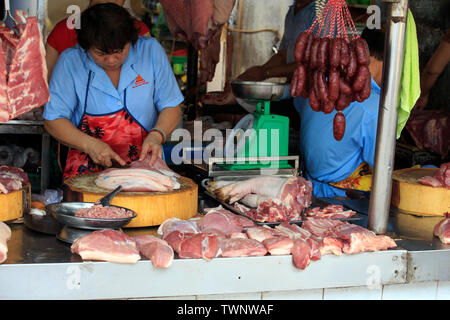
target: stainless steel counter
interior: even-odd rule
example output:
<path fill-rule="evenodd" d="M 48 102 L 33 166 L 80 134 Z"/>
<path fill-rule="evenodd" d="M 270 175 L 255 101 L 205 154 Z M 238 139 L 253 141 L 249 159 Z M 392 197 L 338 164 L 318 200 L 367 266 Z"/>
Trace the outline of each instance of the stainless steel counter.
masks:
<path fill-rule="evenodd" d="M 196 259 L 175 259 L 171 267 L 167 269 L 155 269 L 150 260 L 142 260 L 133 265 L 102 262 L 82 262 L 79 256 L 71 254 L 69 245 L 59 240 L 54 236 L 32 231 L 22 224 L 12 225 L 12 238 L 8 243 L 8 259 L 0 267 L 0 299 L 115 299 L 240 293 L 348 287 L 399 284 L 422 281 L 450 281 L 450 246 L 441 244 L 437 238 L 430 236 L 426 239 L 413 239 L 426 232 L 417 232 L 410 237 L 400 237 L 397 228 L 398 218 L 391 217 L 389 225 L 391 233 L 399 247 L 393 250 L 337 256 L 328 255 L 317 261 L 313 261 L 304 271 L 294 267 L 291 256 L 275 256 L 232 258 L 216 258 L 211 261 Z M 156 228 L 128 228 L 123 231 L 132 236 L 140 234 L 156 234 Z M 363 214 L 364 218 L 358 223 L 364 225 L 368 217 Z M 435 222 L 430 223 L 421 223 L 425 228 Z"/>

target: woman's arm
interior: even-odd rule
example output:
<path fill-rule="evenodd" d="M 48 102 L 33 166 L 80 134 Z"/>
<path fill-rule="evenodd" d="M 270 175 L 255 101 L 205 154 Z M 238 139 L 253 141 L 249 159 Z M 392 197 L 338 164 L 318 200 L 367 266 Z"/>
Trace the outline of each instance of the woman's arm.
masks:
<path fill-rule="evenodd" d="M 95 163 L 107 167 L 112 167 L 112 159 L 116 160 L 120 165 L 124 165 L 127 163 L 122 158 L 111 149 L 109 145 L 100 140 L 90 136 L 82 132 L 75 127 L 72 122 L 64 118 L 60 118 L 55 120 L 44 120 L 44 127 L 50 135 L 62 143 L 70 147 L 78 150 L 87 153 Z"/>
<path fill-rule="evenodd" d="M 419 109 L 424 109 L 427 105 L 429 94 L 436 81 L 450 60 L 450 42 L 443 40 L 438 48 L 428 62 L 425 67 L 422 73 L 421 80 L 421 94 L 416 104 Z"/>
<path fill-rule="evenodd" d="M 47 81 L 48 80 L 49 81 L 54 67 L 59 56 L 59 55 L 58 51 L 53 48 L 52 46 L 47 43 L 46 43 L 45 47 L 46 53 L 46 62 L 48 73 Z"/>
<path fill-rule="evenodd" d="M 181 117 L 181 106 L 179 105 L 175 107 L 168 107 L 162 110 L 156 122 L 155 127 L 163 131 L 167 139 L 178 125 L 180 121 Z M 151 153 L 150 165 L 153 165 L 157 158 L 158 157 L 162 158 L 162 139 L 161 135 L 157 132 L 150 132 L 146 138 L 143 143 L 141 152 L 139 160 L 143 160 L 148 153 Z"/>

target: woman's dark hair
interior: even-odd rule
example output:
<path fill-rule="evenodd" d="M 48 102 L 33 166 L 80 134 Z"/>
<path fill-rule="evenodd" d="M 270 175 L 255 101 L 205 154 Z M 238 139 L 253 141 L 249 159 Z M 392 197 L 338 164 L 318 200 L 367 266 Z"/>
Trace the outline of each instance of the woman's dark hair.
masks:
<path fill-rule="evenodd" d="M 77 37 L 79 45 L 86 50 L 90 49 L 94 47 L 107 54 L 113 53 L 123 49 L 127 43 L 135 44 L 138 39 L 139 33 L 138 29 L 134 26 L 134 20 L 126 9 L 113 3 L 101 3 L 88 8 L 81 15 L 81 28 L 77 30 Z"/>
<path fill-rule="evenodd" d="M 368 45 L 370 53 L 370 55 L 378 60 L 383 60 L 384 56 L 384 50 L 385 34 L 383 31 L 375 29 L 370 29 L 366 27 L 362 32 L 361 34 L 361 38 L 365 39 Z"/>

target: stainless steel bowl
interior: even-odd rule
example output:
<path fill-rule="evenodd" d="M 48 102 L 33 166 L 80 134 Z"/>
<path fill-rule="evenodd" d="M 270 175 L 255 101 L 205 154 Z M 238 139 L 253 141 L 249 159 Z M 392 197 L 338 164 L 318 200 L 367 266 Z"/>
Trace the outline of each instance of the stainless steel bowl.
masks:
<path fill-rule="evenodd" d="M 52 215 L 57 221 L 64 225 L 75 228 L 95 230 L 100 229 L 117 229 L 128 224 L 131 220 L 137 216 L 136 212 L 127 208 L 116 206 L 111 206 L 125 209 L 130 211 L 134 214 L 129 218 L 115 219 L 103 219 L 79 217 L 74 215 L 75 211 L 79 209 L 92 207 L 95 203 L 89 202 L 65 202 L 52 204 L 46 206 L 46 211 Z"/>
<path fill-rule="evenodd" d="M 240 81 L 236 80 L 231 82 L 231 86 L 233 94 L 238 98 L 242 99 L 267 100 L 271 101 L 279 99 L 283 94 L 287 84 L 283 83 L 266 82 L 244 81 Z"/>

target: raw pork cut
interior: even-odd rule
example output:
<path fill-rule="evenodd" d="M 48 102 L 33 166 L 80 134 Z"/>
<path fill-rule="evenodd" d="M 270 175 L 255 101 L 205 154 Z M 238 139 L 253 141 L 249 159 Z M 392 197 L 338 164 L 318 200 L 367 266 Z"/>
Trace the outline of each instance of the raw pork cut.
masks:
<path fill-rule="evenodd" d="M 0 122 L 6 122 L 30 111 L 31 110 L 42 106 L 50 100 L 47 79 L 47 69 L 45 59 L 45 50 L 43 42 L 36 17 L 28 17 L 24 11 L 16 10 L 15 15 L 17 35 L 11 29 L 4 25 L 0 27 L 0 38 L 2 42 L 0 57 Z"/>
<path fill-rule="evenodd" d="M 263 256 L 267 254 L 267 250 L 264 245 L 260 242 L 252 239 L 231 238 L 229 239 L 221 239 L 221 257 L 236 257 L 259 256 Z"/>
<path fill-rule="evenodd" d="M 8 250 L 7 243 L 11 236 L 11 230 L 8 225 L 7 225 L 3 222 L 0 221 L 0 264 L 4 262 L 7 258 L 7 254 Z"/>
<path fill-rule="evenodd" d="M 334 219 L 338 219 L 349 218 L 355 215 L 356 213 L 355 211 L 351 210 L 344 210 L 343 206 L 341 205 L 329 205 L 322 209 L 319 207 L 315 207 L 305 212 L 305 215 L 311 217 L 325 218 Z"/>
<path fill-rule="evenodd" d="M 20 190 L 23 186 L 25 184 L 29 182 L 27 174 L 23 170 L 19 168 L 12 167 L 6 166 L 0 166 L 0 193 L 6 194 L 13 191 Z"/>
<path fill-rule="evenodd" d="M 168 167 L 164 160 L 159 157 L 157 157 L 155 162 L 151 167 L 150 164 L 151 155 L 149 152 L 142 161 L 135 161 L 130 164 L 130 168 L 139 169 L 145 169 L 155 171 L 164 175 L 171 177 L 179 178 L 181 176 L 175 172 Z"/>
<path fill-rule="evenodd" d="M 153 266 L 157 268 L 167 268 L 171 266 L 174 256 L 174 252 L 171 246 L 165 241 L 151 235 L 134 236 L 133 238 L 137 243 L 137 248 L 142 255 L 152 261 Z"/>
<path fill-rule="evenodd" d="M 448 189 L 450 189 L 450 162 L 446 163 L 443 163 L 435 174 L 434 176 L 425 176 L 418 179 L 418 182 L 421 184 L 430 186 L 435 187 L 444 187 Z"/>
<path fill-rule="evenodd" d="M 447 212 L 445 215 L 446 218 L 442 220 L 435 226 L 433 234 L 440 239 L 443 244 L 450 244 L 450 213 Z"/>
<path fill-rule="evenodd" d="M 264 240 L 276 237 L 280 237 L 282 236 L 287 237 L 287 236 L 275 229 L 267 226 L 254 226 L 256 227 L 248 228 L 246 231 L 248 238 L 256 240 L 260 242 L 263 242 Z"/>
<path fill-rule="evenodd" d="M 184 238 L 179 247 L 178 256 L 181 258 L 189 258 L 198 259 L 202 258 L 206 260 L 210 260 L 217 256 L 220 249 L 220 245 L 219 240 L 217 236 L 213 234 L 202 233 L 198 233 L 188 237 Z"/>
<path fill-rule="evenodd" d="M 163 238 L 167 237 L 170 233 L 174 231 L 178 231 L 182 233 L 196 233 L 201 232 L 197 225 L 196 220 L 191 219 L 187 220 L 182 220 L 178 218 L 168 218 L 158 227 L 157 234 Z"/>
<path fill-rule="evenodd" d="M 121 263 L 135 263 L 140 259 L 140 255 L 137 249 L 135 240 L 122 232 L 110 229 L 101 229 L 77 238 L 71 246 L 71 252 L 80 255 L 83 260 L 97 260 Z"/>
<path fill-rule="evenodd" d="M 232 213 L 227 210 L 223 209 L 223 206 L 218 206 L 220 207 L 204 210 L 208 213 L 203 217 L 199 223 L 200 228 L 204 232 L 208 231 L 208 229 L 215 229 L 220 231 L 226 234 L 238 232 L 242 232 L 243 228 L 251 227 L 255 225 L 252 221 L 244 217 L 241 217 Z"/>
<path fill-rule="evenodd" d="M 301 177 L 292 177 L 288 178 L 267 176 L 268 177 L 259 177 L 232 183 L 212 190 L 218 198 L 229 203 L 234 203 L 240 200 L 252 206 L 258 206 L 253 210 L 247 210 L 242 205 L 238 207 L 243 213 L 255 220 L 261 222 L 274 222 L 300 220 L 303 209 L 309 207 L 311 203 L 312 189 L 312 183 Z"/>
<path fill-rule="evenodd" d="M 309 246 L 305 240 L 303 239 L 296 239 L 291 250 L 291 253 L 293 257 L 293 261 L 295 266 L 299 269 L 304 270 L 310 263 L 310 250 Z"/>

